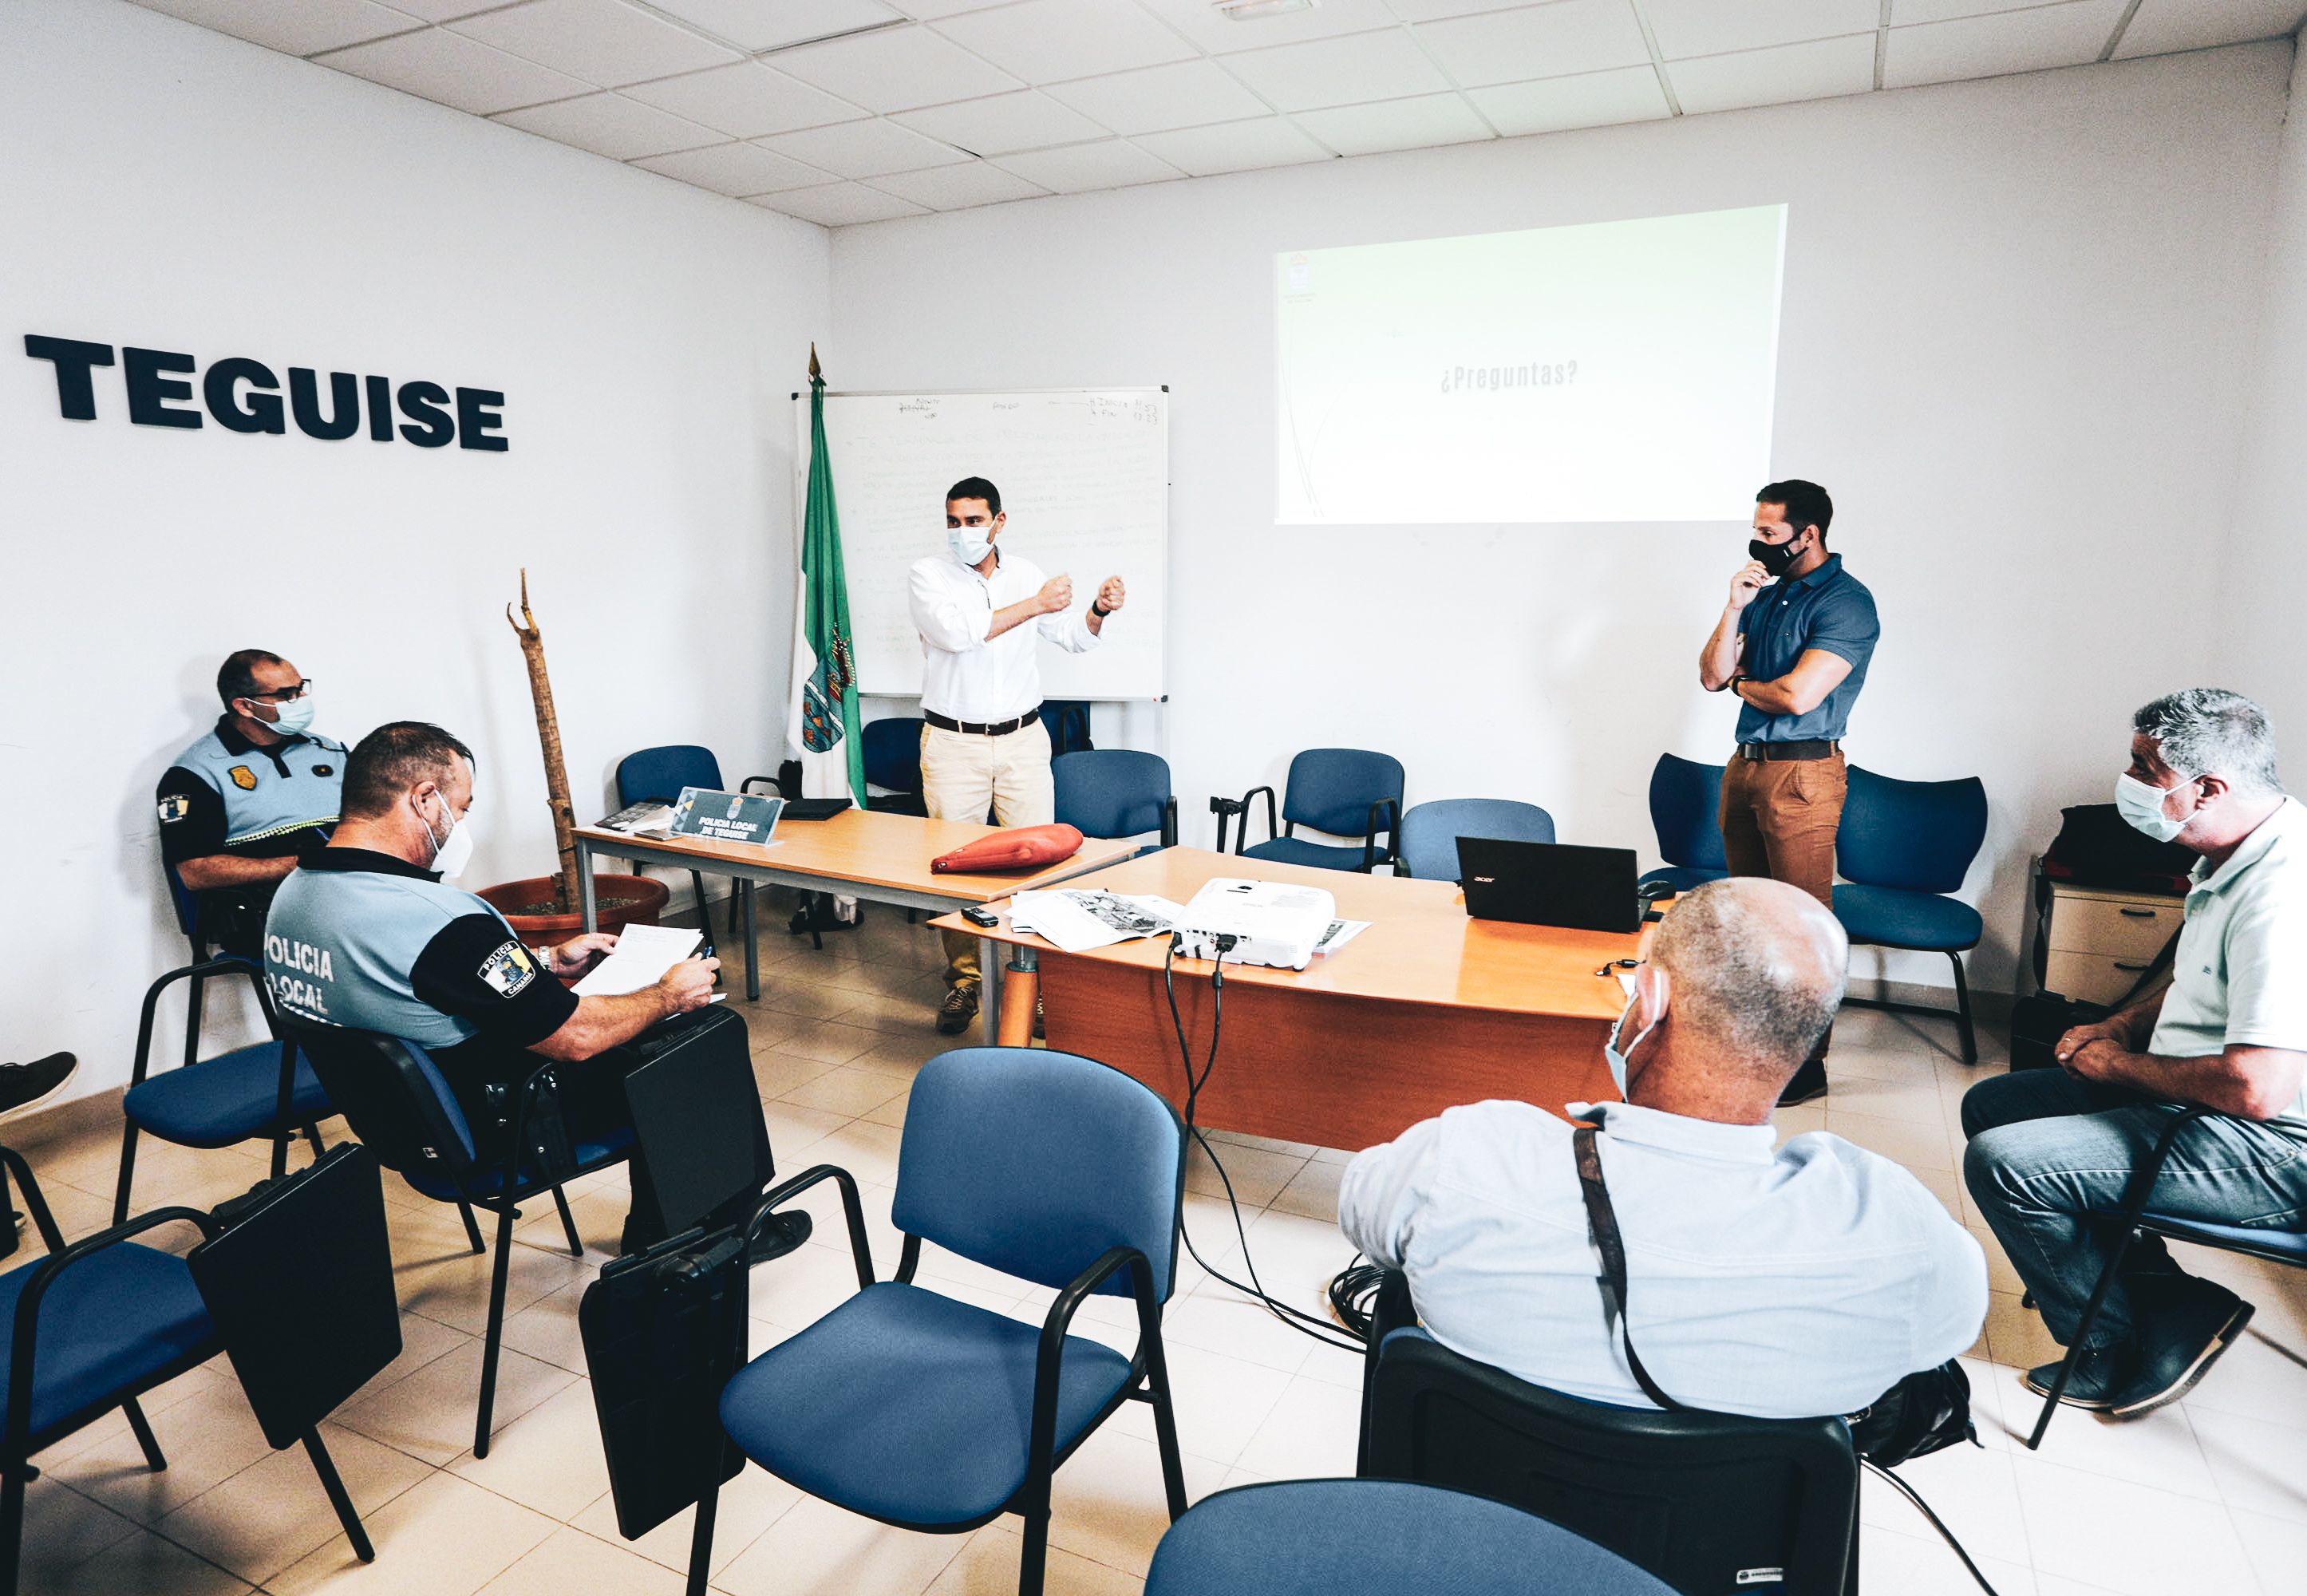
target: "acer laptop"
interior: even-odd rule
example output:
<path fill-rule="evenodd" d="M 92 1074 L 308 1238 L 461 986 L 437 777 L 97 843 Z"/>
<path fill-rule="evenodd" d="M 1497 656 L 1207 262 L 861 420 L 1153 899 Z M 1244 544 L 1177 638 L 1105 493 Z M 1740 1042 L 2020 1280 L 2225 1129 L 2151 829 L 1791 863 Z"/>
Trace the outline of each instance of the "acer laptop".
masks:
<path fill-rule="evenodd" d="M 1633 932 L 1639 929 L 1643 910 L 1636 888 L 1636 856 L 1634 850 L 1462 837 L 1457 842 L 1467 911 L 1471 918 L 1609 932 Z"/>

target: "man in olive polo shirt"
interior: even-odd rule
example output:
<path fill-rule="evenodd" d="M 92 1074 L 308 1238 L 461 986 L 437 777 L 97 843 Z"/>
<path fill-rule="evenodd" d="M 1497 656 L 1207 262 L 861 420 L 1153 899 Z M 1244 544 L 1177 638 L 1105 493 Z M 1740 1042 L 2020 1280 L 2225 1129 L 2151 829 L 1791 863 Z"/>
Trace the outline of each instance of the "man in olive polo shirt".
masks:
<path fill-rule="evenodd" d="M 1719 819 L 1729 871 L 1733 876 L 1765 876 L 1807 891 L 1831 910 L 1836 837 L 1848 785 L 1840 744 L 1881 631 L 1871 593 L 1825 545 L 1834 506 L 1825 489 L 1812 482 L 1792 479 L 1769 484 L 1757 493 L 1749 560 L 1732 576 L 1728 602 L 1701 655 L 1699 676 L 1706 691 L 1728 691 L 1741 700 L 1735 754 L 1725 768 Z M 1825 1094 L 1828 1033 L 1787 1085 L 1781 1103 L 1802 1103 Z"/>
<path fill-rule="evenodd" d="M 2139 830 L 2198 853 L 2169 987 L 2098 1023 L 2069 1030 L 2054 1050 L 2062 1066 L 1981 1080 L 1963 1098 L 1966 1187 L 2032 1293 L 2051 1334 L 2070 1346 L 2114 1238 L 2099 1215 L 2120 1207 L 2133 1173 L 2185 1106 L 2214 1111 L 2182 1129 L 2148 1199 L 2150 1209 L 2200 1222 L 2286 1231 L 2307 1228 L 2307 813 L 2281 789 L 2268 719 L 2251 699 L 2219 689 L 2175 692 L 2137 711 L 2129 770 L 2116 779 L 2116 805 Z M 2148 1236 L 2130 1246 L 2062 1400 L 2123 1418 L 2146 1412 L 2182 1396 L 2241 1333 L 2254 1309 L 2223 1285 L 2180 1271 L 2160 1240 Z M 2054 1361 L 2028 1372 L 2026 1384 L 2046 1394 L 2059 1366 Z"/>

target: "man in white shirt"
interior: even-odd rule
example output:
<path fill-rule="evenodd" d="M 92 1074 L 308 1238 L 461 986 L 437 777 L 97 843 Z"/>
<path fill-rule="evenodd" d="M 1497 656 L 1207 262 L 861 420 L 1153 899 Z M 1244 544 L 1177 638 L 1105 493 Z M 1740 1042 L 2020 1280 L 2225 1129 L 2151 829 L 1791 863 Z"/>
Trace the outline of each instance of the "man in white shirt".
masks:
<path fill-rule="evenodd" d="M 1962 1101 L 1966 1186 L 2029 1288 L 2051 1334 L 2070 1346 L 2115 1238 L 2101 1215 L 2120 1209 L 2133 1172 L 2187 1105 L 2216 1111 L 2183 1129 L 2148 1198 L 2149 1209 L 2202 1222 L 2285 1231 L 2307 1229 L 2307 815 L 2280 787 L 2270 724 L 2255 702 L 2226 690 L 2191 689 L 2160 699 L 2136 712 L 2129 769 L 2116 779 L 2116 806 L 2143 833 L 2198 853 L 2169 987 L 2097 1023 L 2069 1030 L 2054 1050 L 2063 1067 L 1981 1080 Z M 2147 1412 L 2183 1395 L 2243 1329 L 2254 1309 L 2223 1285 L 2181 1272 L 2158 1238 L 2132 1243 L 2102 1306 L 2062 1401 L 2122 1418 Z M 2046 1394 L 2060 1365 L 2052 1361 L 2023 1377 L 2030 1388 Z"/>
<path fill-rule="evenodd" d="M 1684 1406 L 1768 1418 L 1856 1412 L 1911 1373 L 1938 1365 L 1974 1343 L 1988 1301 L 1979 1245 L 1906 1169 L 1825 1132 L 1799 1134 L 1778 1147 L 1771 1117 L 1781 1090 L 1829 1025 L 1843 995 L 1848 940 L 1833 916 L 1806 892 L 1764 878 L 1734 878 L 1697 888 L 1667 913 L 1607 1051 L 1626 1102 L 1568 1107 L 1602 1128 L 1597 1142 L 1603 1177 L 1624 1237 L 1629 1281 L 1624 1329 L 1659 1387 Z M 1379 1265 L 1402 1271 L 1425 1328 L 1445 1346 L 1539 1386 L 1589 1400 L 1649 1408 L 1608 1306 L 1574 1162 L 1572 1126 L 1533 1104 L 1493 1101 L 1454 1108 L 1355 1158 L 1340 1188 L 1341 1227 Z"/>
<path fill-rule="evenodd" d="M 1046 824 L 1055 819 L 1050 738 L 1040 720 L 1042 699 L 1037 643 L 1042 638 L 1076 654 L 1097 647 L 1106 620 L 1124 605 L 1122 579 L 1109 576 L 1086 612 L 1075 615 L 1070 576 L 1046 578 L 1033 562 L 996 546 L 1006 520 L 998 487 L 973 476 L 953 485 L 945 502 L 948 553 L 917 560 L 909 571 L 910 612 L 923 645 L 922 775 L 924 806 L 931 818 L 984 821 L 989 812 L 1003 827 Z M 947 933 L 948 992 L 936 1022 L 941 1034 L 960 1034 L 977 1015 L 981 975 L 975 937 Z"/>

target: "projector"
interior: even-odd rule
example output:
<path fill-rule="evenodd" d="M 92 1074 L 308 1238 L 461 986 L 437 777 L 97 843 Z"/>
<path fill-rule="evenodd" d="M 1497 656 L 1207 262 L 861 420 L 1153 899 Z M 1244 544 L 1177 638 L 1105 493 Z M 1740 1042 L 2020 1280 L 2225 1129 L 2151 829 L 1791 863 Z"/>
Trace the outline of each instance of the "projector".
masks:
<path fill-rule="evenodd" d="M 1229 962 L 1305 970 L 1335 916 L 1334 898 L 1326 891 L 1292 884 L 1219 877 L 1205 883 L 1174 924 L 1178 954 L 1188 958 L 1219 958 L 1221 937 L 1234 938 L 1234 947 L 1224 956 Z"/>

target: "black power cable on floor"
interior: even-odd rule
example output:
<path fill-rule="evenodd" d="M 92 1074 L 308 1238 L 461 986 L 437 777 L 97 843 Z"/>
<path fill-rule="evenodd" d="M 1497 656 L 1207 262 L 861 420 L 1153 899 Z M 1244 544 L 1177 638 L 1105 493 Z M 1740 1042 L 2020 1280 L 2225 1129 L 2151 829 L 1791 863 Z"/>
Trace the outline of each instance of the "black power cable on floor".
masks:
<path fill-rule="evenodd" d="M 1357 1353 L 1366 1351 L 1362 1343 L 1345 1339 L 1328 1320 L 1280 1301 L 1264 1289 L 1252 1259 L 1238 1198 L 1222 1162 L 1196 1124 L 1197 1098 L 1213 1070 L 1222 1033 L 1224 957 L 1237 947 L 1237 938 L 1225 934 L 1215 939 L 1217 956 L 1212 971 L 1213 1026 L 1208 1052 L 1197 1074 L 1177 998 L 1174 965 L 1181 938 L 1172 932 L 1163 962 L 1164 985 L 1187 1085 L 1183 1120 L 1189 1139 L 1202 1147 L 1222 1183 L 1251 1283 L 1239 1282 L 1212 1266 L 1197 1250 L 1180 1211 L 1179 1231 L 1190 1256 L 1207 1274 L 1259 1302 L 1285 1326 L 1325 1345 Z"/>

